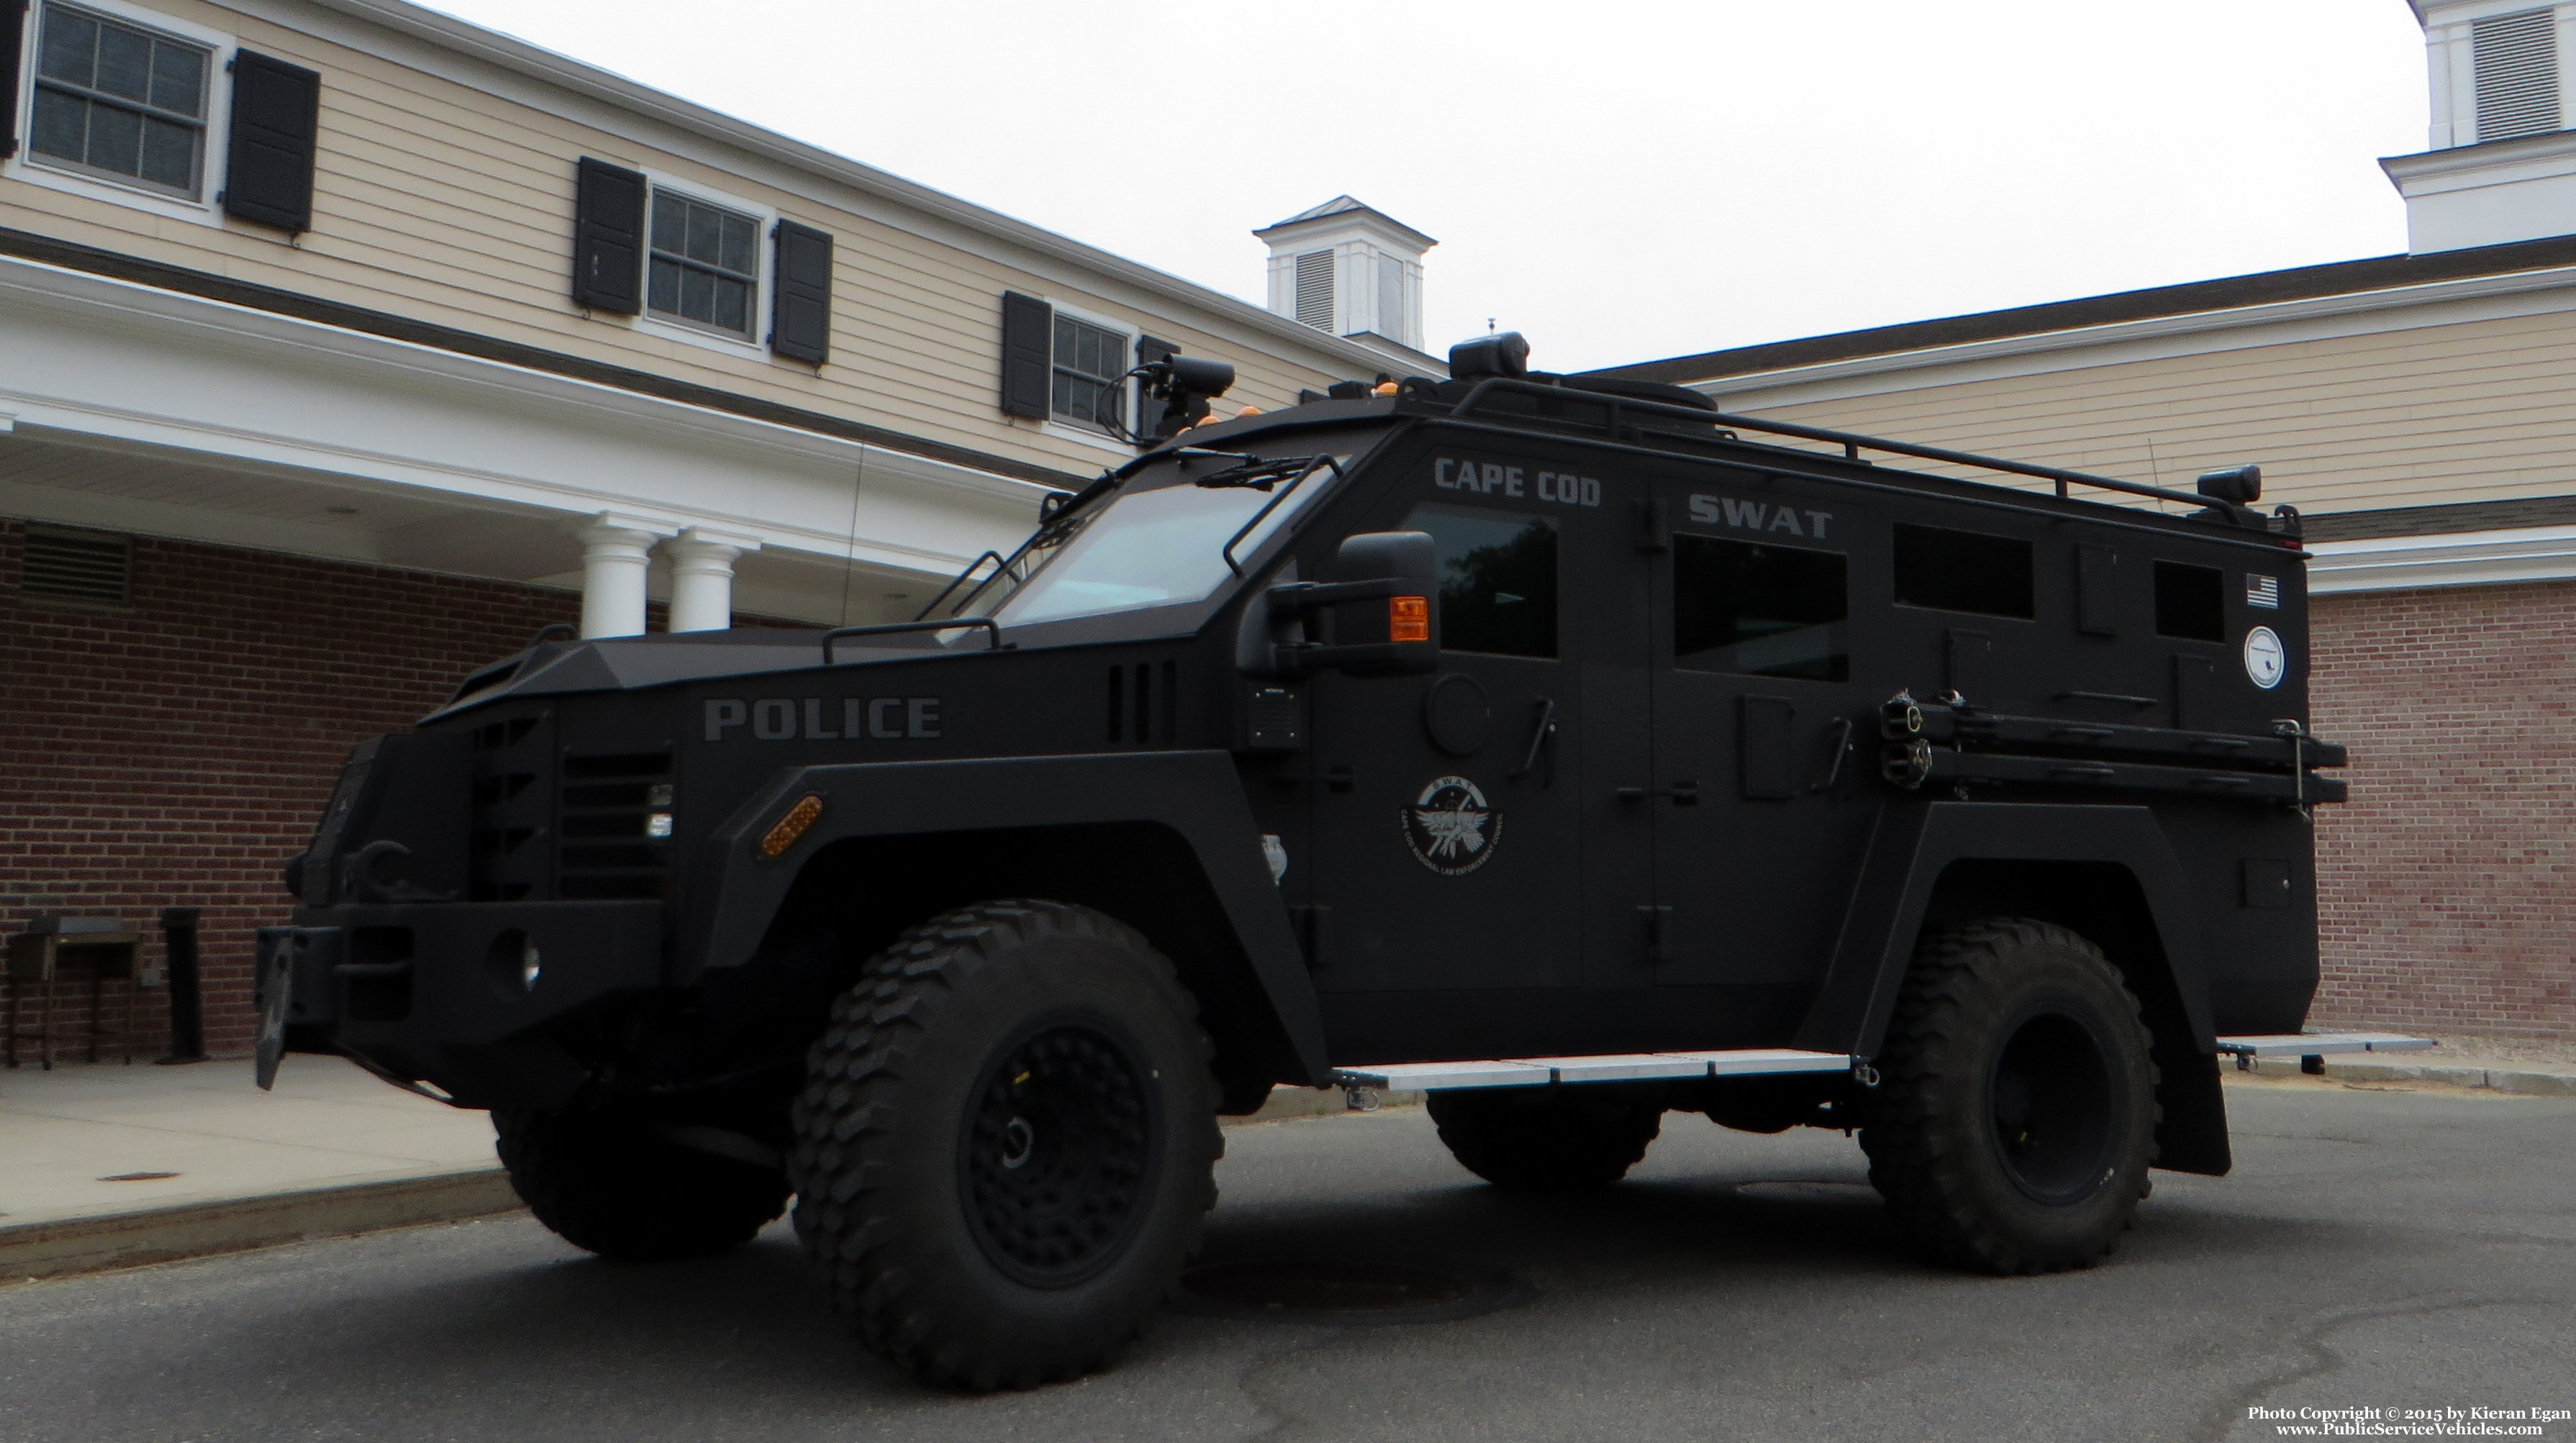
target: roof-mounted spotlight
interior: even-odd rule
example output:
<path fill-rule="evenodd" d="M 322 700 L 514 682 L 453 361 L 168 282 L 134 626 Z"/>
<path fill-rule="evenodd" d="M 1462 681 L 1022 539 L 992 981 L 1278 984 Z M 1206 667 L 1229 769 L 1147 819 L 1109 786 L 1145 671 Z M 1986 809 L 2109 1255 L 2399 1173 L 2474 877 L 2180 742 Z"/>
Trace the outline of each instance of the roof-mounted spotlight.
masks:
<path fill-rule="evenodd" d="M 1450 347 L 1448 360 L 1451 380 L 1466 381 L 1490 378 L 1521 378 L 1528 374 L 1529 343 L 1521 333 L 1516 331 L 1477 337 Z"/>
<path fill-rule="evenodd" d="M 2199 476 L 2196 483 L 2197 493 L 2216 502 L 2239 506 L 2249 506 L 2260 499 L 2262 488 L 2261 466 L 2249 464 L 2210 471 Z"/>
<path fill-rule="evenodd" d="M 1210 414 L 1210 401 L 1228 391 L 1236 379 L 1235 368 L 1228 362 L 1175 354 L 1157 359 L 1135 369 L 1146 398 L 1162 400 L 1166 404 L 1160 418 L 1146 429 L 1142 444 L 1154 445 L 1194 426 Z"/>

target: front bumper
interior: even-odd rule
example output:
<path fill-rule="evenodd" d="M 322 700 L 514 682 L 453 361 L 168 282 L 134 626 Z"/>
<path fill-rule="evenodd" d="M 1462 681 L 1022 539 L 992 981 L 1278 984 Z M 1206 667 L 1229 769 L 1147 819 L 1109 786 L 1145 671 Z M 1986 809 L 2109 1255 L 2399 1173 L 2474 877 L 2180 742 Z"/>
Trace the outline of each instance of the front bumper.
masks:
<path fill-rule="evenodd" d="M 665 978 L 664 904 L 657 901 L 434 903 L 299 908 L 295 925 L 260 929 L 258 940 L 264 1064 L 281 1050 L 341 1052 L 394 1079 L 431 1084 L 465 1106 L 557 1105 L 583 1084 L 589 1073 L 548 1032 L 551 1025 L 614 996 L 658 990 Z"/>

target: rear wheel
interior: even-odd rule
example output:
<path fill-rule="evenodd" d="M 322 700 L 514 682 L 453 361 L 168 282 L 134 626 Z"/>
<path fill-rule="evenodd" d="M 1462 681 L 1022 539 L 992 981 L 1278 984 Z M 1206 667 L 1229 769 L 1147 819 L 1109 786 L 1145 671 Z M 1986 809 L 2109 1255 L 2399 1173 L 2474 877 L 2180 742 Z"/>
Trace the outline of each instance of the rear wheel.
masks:
<path fill-rule="evenodd" d="M 676 1144 L 655 1120 L 630 1110 L 545 1111 L 521 1108 L 495 1108 L 496 1149 L 515 1190 L 540 1221 L 572 1244 L 611 1259 L 653 1261 L 714 1254 L 747 1242 L 786 1208 L 787 1184 L 778 1170 Z"/>
<path fill-rule="evenodd" d="M 1883 1077 L 1860 1140 L 1871 1161 L 1871 1177 L 1899 1228 L 1936 1255 L 1957 1265 L 2010 1275 L 2088 1266 L 2113 1249 L 2145 1190 L 2157 1116 L 2149 1038 L 2136 999 L 2098 948 L 2065 928 L 2024 919 L 1991 919 L 1929 937 L 1914 959 L 1877 1067 Z"/>
<path fill-rule="evenodd" d="M 978 1390 L 1035 1386 L 1104 1367 L 1149 1323 L 1195 1249 L 1221 1149 L 1210 1045 L 1171 966 L 1135 931 L 1095 911 L 1044 901 L 1009 901 L 957 909 L 912 929 L 868 964 L 861 981 L 834 1004 L 830 1028 L 809 1054 L 809 1080 L 795 1108 L 796 1228 L 838 1307 L 854 1318 L 865 1345 L 926 1381 Z"/>
<path fill-rule="evenodd" d="M 1463 1167 L 1498 1186 L 1536 1190 L 1562 1190 L 1604 1186 L 1624 1178 L 1659 1134 L 1662 1108 L 1657 1104 L 1624 1097 L 1607 1085 L 1433 1091 L 1426 1102 L 1441 1139 Z"/>

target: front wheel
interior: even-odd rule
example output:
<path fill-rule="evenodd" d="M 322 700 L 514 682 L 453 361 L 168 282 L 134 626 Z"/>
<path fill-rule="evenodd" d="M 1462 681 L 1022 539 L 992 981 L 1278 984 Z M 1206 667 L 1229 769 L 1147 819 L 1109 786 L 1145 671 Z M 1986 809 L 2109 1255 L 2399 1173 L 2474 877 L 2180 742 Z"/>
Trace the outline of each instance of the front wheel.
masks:
<path fill-rule="evenodd" d="M 2157 1119 L 2155 1072 L 2137 1000 L 2097 947 L 2063 927 L 2024 919 L 1990 919 L 1928 937 L 1914 958 L 1877 1066 L 1883 1079 L 1860 1140 L 1871 1162 L 1870 1176 L 1899 1229 L 1939 1257 L 1958 1265 L 2005 1275 L 2090 1266 L 2114 1247 L 2144 1192 Z"/>
<path fill-rule="evenodd" d="M 1000 901 L 958 909 L 915 927 L 868 963 L 861 980 L 834 1004 L 828 1033 L 810 1049 L 807 1083 L 794 1109 L 795 1226 L 837 1306 L 854 1318 L 866 1346 L 926 1381 L 980 1391 L 1035 1386 L 1105 1367 L 1150 1322 L 1196 1247 L 1221 1147 L 1210 1045 L 1171 966 L 1135 931 L 1097 912 L 1047 901 Z"/>

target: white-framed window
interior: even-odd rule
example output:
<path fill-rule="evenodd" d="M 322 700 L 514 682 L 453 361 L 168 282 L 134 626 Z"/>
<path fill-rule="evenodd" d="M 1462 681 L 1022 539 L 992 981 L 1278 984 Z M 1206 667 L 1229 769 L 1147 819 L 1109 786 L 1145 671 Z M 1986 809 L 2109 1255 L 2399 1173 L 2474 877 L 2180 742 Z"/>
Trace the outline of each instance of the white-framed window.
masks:
<path fill-rule="evenodd" d="M 641 330 L 766 361 L 776 212 L 758 203 L 648 170 L 644 306 L 634 325 Z"/>
<path fill-rule="evenodd" d="M 202 224 L 222 225 L 217 205 L 229 103 L 228 65 L 236 48 L 233 36 L 117 0 L 37 0 L 26 16 L 19 75 L 18 153 L 0 167 L 0 176 L 119 203 Z"/>
<path fill-rule="evenodd" d="M 1132 428 L 1130 383 L 1122 380 L 1136 361 L 1136 332 L 1056 307 L 1056 334 L 1054 338 L 1054 377 L 1048 390 L 1047 420 L 1121 441 L 1121 433 Z"/>

